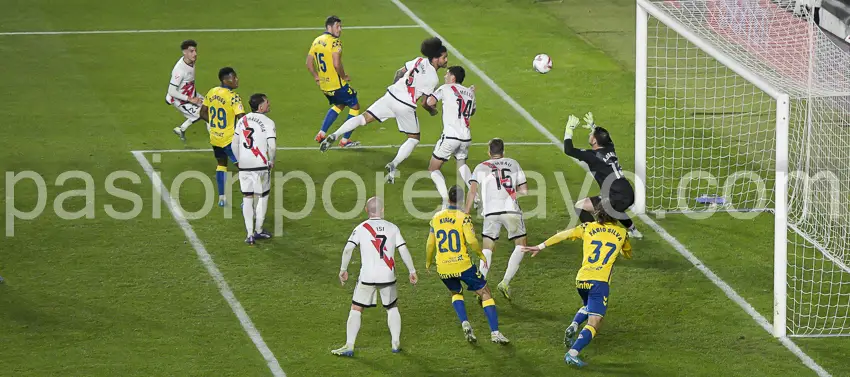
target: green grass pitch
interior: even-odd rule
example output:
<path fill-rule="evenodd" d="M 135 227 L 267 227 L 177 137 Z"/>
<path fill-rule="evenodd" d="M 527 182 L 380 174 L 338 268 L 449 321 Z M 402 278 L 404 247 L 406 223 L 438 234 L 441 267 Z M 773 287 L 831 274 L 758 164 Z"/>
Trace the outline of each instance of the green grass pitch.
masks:
<path fill-rule="evenodd" d="M 317 31 L 195 32 L 72 35 L 0 35 L 0 62 L 5 94 L 0 104 L 6 144 L 0 162 L 5 172 L 35 171 L 47 181 L 45 212 L 36 219 L 15 221 L 14 236 L 0 239 L 0 334 L 0 376 L 263 376 L 271 372 L 130 151 L 185 148 L 171 131 L 183 118 L 163 101 L 168 75 L 179 54 L 179 41 L 190 38 L 198 40 L 197 86 L 202 93 L 216 84 L 217 69 L 228 64 L 238 70 L 242 98 L 259 91 L 269 95 L 281 147 L 310 146 L 328 105 L 303 67 L 305 54 Z M 441 376 L 445 375 L 588 376 L 752 376 L 815 375 L 654 231 L 638 222 L 646 237 L 635 243 L 635 260 L 617 262 L 608 314 L 598 336 L 582 355 L 591 364 L 579 372 L 563 364 L 562 333 L 580 303 L 572 282 L 580 261 L 578 244 L 566 244 L 524 260 L 512 285 L 516 297 L 512 303 L 496 296 L 502 330 L 513 342 L 508 346 L 466 344 L 441 281 L 423 271 L 427 221 L 411 218 L 402 204 L 400 184 L 383 186 L 374 177 L 395 154 L 393 148 L 346 151 L 281 150 L 276 169 L 309 173 L 317 200 L 316 209 L 304 219 L 282 221 L 283 235 L 252 248 L 246 247 L 238 200 L 231 200 L 230 218 L 219 208 L 190 223 L 285 372 L 291 376 Z M 404 3 L 480 68 L 556 136 L 568 114 L 590 111 L 612 132 L 625 170 L 633 170 L 634 108 L 634 3 L 627 0 L 542 2 L 528 0 L 409 0 Z M 320 27 L 327 14 L 338 14 L 347 26 L 414 25 L 391 1 L 143 1 L 119 3 L 83 0 L 59 1 L 4 2 L 0 18 L 0 32 L 23 31 Z M 403 353 L 391 354 L 385 313 L 375 308 L 365 312 L 354 359 L 338 359 L 328 352 L 343 343 L 353 283 L 340 288 L 336 276 L 346 236 L 362 218 L 334 220 L 321 205 L 322 185 L 336 170 L 350 170 L 363 179 L 370 195 L 381 186 L 387 201 L 386 218 L 400 226 L 420 271 L 420 285 L 399 284 Z M 673 216 L 657 221 L 768 319 L 772 309 L 772 219 L 762 214 L 750 224 L 719 215 L 699 222 Z M 364 107 L 379 97 L 398 66 L 413 56 L 428 33 L 420 28 L 343 30 L 345 65 Z M 572 209 L 558 188 L 556 175 L 563 175 L 574 200 L 584 180 L 584 172 L 554 147 L 547 145 L 509 145 L 506 154 L 546 179 L 537 189 L 545 194 L 546 216 L 527 220 L 530 242 L 537 243 L 566 226 Z M 474 143 L 500 136 L 510 143 L 549 141 L 468 69 L 467 83 L 478 86 L 478 109 L 472 123 Z M 54 200 L 64 192 L 85 187 L 80 179 L 56 185 L 57 176 L 78 169 L 93 176 L 95 217 L 64 221 L 54 213 Z M 850 375 L 848 339 L 795 339 L 800 348 L 834 376 Z M 168 186 L 183 171 L 214 175 L 212 152 L 162 153 L 153 165 Z M 132 203 L 106 194 L 107 175 L 124 170 L 139 175 L 142 181 L 117 180 L 117 187 L 140 194 L 143 210 L 132 220 L 117 220 L 107 216 L 105 206 L 127 212 Z M 392 121 L 357 129 L 354 138 L 368 145 L 399 145 L 403 140 Z M 274 195 L 266 224 L 271 228 L 275 204 L 297 212 L 308 191 L 302 183 L 290 181 L 280 197 Z M 188 179 L 180 192 L 181 205 L 192 212 L 204 206 L 203 184 Z M 14 207 L 27 211 L 39 203 L 34 184 L 23 180 L 14 187 Z M 354 184 L 341 179 L 329 193 L 339 211 L 355 206 Z M 400 167 L 404 177 L 426 168 L 431 150 L 423 146 Z M 423 143 L 434 143 L 440 135 L 440 119 L 420 112 Z M 501 239 L 494 254 L 493 281 L 504 273 L 511 244 Z M 553 57 L 554 69 L 545 76 L 531 71 L 531 58 L 542 51 Z M 199 123 L 189 128 L 187 148 L 208 148 L 205 127 Z M 487 322 L 471 296 L 467 295 L 470 319 L 482 335 Z M 412 201 L 422 212 L 435 209 L 439 200 L 426 197 Z M 470 150 L 470 165 L 487 158 L 484 146 Z M 67 211 L 82 209 L 87 201 L 77 197 L 64 202 Z M 421 191 L 434 190 L 427 177 L 413 186 Z M 443 170 L 450 182 L 456 178 L 449 164 Z M 358 271 L 357 255 L 349 271 Z"/>

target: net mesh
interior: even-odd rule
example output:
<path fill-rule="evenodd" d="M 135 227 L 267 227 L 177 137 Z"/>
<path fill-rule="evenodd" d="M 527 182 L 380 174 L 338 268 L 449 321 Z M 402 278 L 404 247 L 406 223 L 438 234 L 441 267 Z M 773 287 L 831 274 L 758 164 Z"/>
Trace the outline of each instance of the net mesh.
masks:
<path fill-rule="evenodd" d="M 763 0 L 705 0 L 697 1 L 660 1 L 653 4 L 688 30 L 790 98 L 788 222 L 788 332 L 794 335 L 850 335 L 850 56 L 812 23 L 805 9 L 793 9 L 793 4 Z M 657 19 L 650 17 L 648 24 L 647 57 L 647 154 L 646 199 L 647 211 L 684 212 L 700 211 L 718 205 L 727 210 L 768 210 L 774 207 L 775 156 L 777 100 Z"/>

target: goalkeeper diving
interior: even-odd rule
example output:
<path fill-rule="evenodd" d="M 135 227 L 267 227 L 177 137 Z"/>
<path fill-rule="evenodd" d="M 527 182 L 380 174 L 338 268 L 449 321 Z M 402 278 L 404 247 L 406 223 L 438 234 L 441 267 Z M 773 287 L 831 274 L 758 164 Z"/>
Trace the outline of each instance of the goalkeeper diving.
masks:
<path fill-rule="evenodd" d="M 614 264 L 620 254 L 629 259 L 633 255 L 627 232 L 605 209 L 609 204 L 607 198 L 595 203 L 593 214 L 595 221 L 584 223 L 577 227 L 560 232 L 538 245 L 523 248 L 523 252 L 531 252 L 533 257 L 542 250 L 565 240 L 583 239 L 583 247 L 582 266 L 576 275 L 576 287 L 584 305 L 578 310 L 572 322 L 566 330 L 564 342 L 570 348 L 565 355 L 565 363 L 579 367 L 586 365 L 578 356 L 597 334 L 607 309 L 609 294 L 609 287 Z M 579 326 L 586 321 L 588 323 L 578 332 Z M 574 339 L 577 331 L 579 335 Z"/>
<path fill-rule="evenodd" d="M 591 149 L 580 149 L 574 147 L 572 138 L 575 129 L 581 121 L 574 115 L 570 115 L 566 125 L 564 137 L 564 150 L 565 154 L 586 163 L 601 189 L 599 195 L 579 200 L 574 204 L 581 223 L 592 222 L 594 218 L 591 213 L 599 202 L 608 198 L 611 206 L 607 209 L 612 216 L 620 221 L 627 229 L 630 237 L 641 239 L 642 235 L 636 228 L 633 222 L 625 212 L 635 201 L 634 191 L 629 181 L 625 178 L 617 156 L 613 142 L 609 133 L 605 128 L 597 126 L 594 122 L 593 114 L 589 112 L 584 116 L 585 123 L 583 127 L 591 130 L 588 139 Z"/>

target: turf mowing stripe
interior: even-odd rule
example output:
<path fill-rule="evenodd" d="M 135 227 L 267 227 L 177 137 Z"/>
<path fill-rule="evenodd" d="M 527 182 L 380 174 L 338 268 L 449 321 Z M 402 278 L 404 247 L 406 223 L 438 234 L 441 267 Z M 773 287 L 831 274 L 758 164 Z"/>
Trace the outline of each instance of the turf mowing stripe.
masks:
<path fill-rule="evenodd" d="M 33 35 L 75 35 L 98 34 L 129 34 L 152 33 L 192 33 L 215 32 L 257 32 L 280 31 L 308 31 L 315 30 L 322 31 L 326 28 L 308 27 L 290 27 L 288 28 L 244 28 L 222 29 L 149 29 L 127 30 L 94 30 L 72 31 L 28 31 L 0 32 L 0 36 Z M 374 29 L 394 29 L 419 28 L 419 25 L 377 25 L 375 26 L 345 26 L 345 30 Z"/>
<path fill-rule="evenodd" d="M 142 150 L 132 151 L 133 153 L 137 152 L 142 153 L 174 153 L 197 152 L 208 152 L 212 149 L 194 149 L 189 148 L 185 149 L 148 150 Z M 384 149 L 397 148 L 401 145 L 360 145 L 360 146 L 341 148 L 333 148 L 330 150 L 368 149 Z M 511 146 L 535 146 L 548 145 L 551 143 L 545 142 L 505 142 L 506 145 Z M 293 146 L 291 147 L 279 147 L 275 150 L 318 150 L 318 146 Z M 437 144 L 417 144 L 417 147 L 433 147 Z M 487 146 L 489 143 L 471 143 L 471 146 Z"/>
<path fill-rule="evenodd" d="M 559 149 L 562 150 L 563 142 L 557 138 L 502 89 L 487 75 L 405 5 L 398 0 L 391 0 L 399 9 L 430 34 L 441 39 L 454 58 L 458 59 L 478 76 L 498 95 Z M 727 297 L 740 306 L 764 329 L 772 335 L 772 327 L 766 319 L 753 309 L 751 305 L 724 281 L 715 274 L 677 240 L 664 229 L 645 214 L 640 214 L 640 219 L 650 226 L 676 250 L 696 267 L 711 281 L 725 293 Z M 782 337 L 778 340 L 808 367 L 823 377 L 831 375 L 819 365 L 797 346 L 793 341 L 786 337 Z M 586 169 L 587 171 L 587 166 L 572 158 L 567 158 Z"/>
<path fill-rule="evenodd" d="M 161 194 L 161 198 L 168 208 L 177 223 L 183 231 L 187 239 L 192 245 L 197 255 L 218 287 L 221 294 L 230 306 L 243 328 L 265 360 L 272 374 L 277 377 L 285 377 L 286 375 L 280 366 L 278 361 L 265 342 L 245 310 L 234 294 L 207 250 L 178 206 L 179 205 L 171 196 L 168 190 L 163 190 L 164 184 L 147 159 L 141 152 L 134 151 L 133 154 L 151 180 L 156 190 Z"/>

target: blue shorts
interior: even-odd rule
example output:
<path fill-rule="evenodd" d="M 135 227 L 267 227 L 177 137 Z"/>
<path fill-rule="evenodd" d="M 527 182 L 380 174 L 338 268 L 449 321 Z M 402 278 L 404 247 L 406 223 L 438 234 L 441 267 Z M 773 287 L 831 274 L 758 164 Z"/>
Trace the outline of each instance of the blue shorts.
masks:
<path fill-rule="evenodd" d="M 442 278 L 442 281 L 450 291 L 459 293 L 464 291 L 461 282 L 463 282 L 470 291 L 477 291 L 485 287 L 486 283 L 484 276 L 480 273 L 474 264 L 470 268 L 461 273 L 459 277 Z"/>
<path fill-rule="evenodd" d="M 591 280 L 586 281 L 576 281 L 576 287 L 578 292 L 582 299 L 587 312 L 591 315 L 597 315 L 602 317 L 606 314 L 609 292 L 609 284 L 606 282 Z"/>
<path fill-rule="evenodd" d="M 346 85 L 338 89 L 331 92 L 323 92 L 327 98 L 330 105 L 342 105 L 350 107 L 356 106 L 359 103 L 357 97 L 357 92 L 347 84 Z"/>
<path fill-rule="evenodd" d="M 222 147 L 213 146 L 213 151 L 216 159 L 218 160 L 228 158 L 232 163 L 237 163 L 235 156 L 232 151 L 230 143 L 228 146 Z"/>

